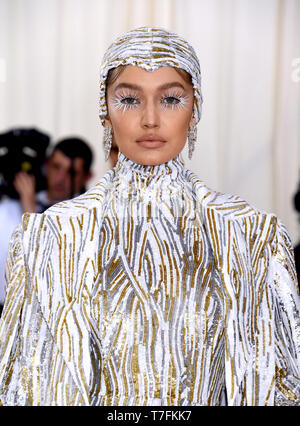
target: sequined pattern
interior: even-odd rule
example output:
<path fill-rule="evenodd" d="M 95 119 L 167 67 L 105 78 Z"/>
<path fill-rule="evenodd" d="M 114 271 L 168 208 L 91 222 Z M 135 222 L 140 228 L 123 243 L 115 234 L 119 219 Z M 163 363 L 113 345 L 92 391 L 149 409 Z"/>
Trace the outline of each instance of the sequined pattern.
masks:
<path fill-rule="evenodd" d="M 25 215 L 10 244 L 7 266 L 7 296 L 0 326 L 0 398 L 3 405 L 299 405 L 299 362 L 300 344 L 299 301 L 291 244 L 285 228 L 275 216 L 256 210 L 240 198 L 214 192 L 206 187 L 194 173 L 185 168 L 181 155 L 160 166 L 140 166 L 119 153 L 118 163 L 114 169 L 107 172 L 94 188 L 76 199 L 58 204 L 43 214 Z"/>

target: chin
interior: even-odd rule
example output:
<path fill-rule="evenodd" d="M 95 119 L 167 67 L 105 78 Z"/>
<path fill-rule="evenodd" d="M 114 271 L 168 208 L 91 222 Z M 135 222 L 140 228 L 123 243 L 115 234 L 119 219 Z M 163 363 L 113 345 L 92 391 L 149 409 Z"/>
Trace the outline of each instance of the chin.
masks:
<path fill-rule="evenodd" d="M 152 166 L 159 165 L 167 162 L 173 158 L 175 157 L 173 156 L 165 154 L 167 153 L 155 152 L 145 152 L 141 154 L 140 154 L 136 160 L 133 160 L 143 165 L 147 165 Z"/>

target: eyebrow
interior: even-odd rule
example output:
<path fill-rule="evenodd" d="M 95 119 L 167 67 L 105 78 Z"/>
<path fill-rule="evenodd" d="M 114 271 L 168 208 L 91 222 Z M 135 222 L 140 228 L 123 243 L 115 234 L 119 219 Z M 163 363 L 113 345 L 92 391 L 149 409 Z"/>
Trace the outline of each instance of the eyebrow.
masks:
<path fill-rule="evenodd" d="M 143 90 L 141 86 L 134 84 L 123 82 L 125 83 L 121 83 L 116 86 L 115 91 L 125 88 L 141 91 Z M 178 87 L 184 90 L 185 90 L 185 87 L 179 82 L 171 82 L 162 85 L 158 87 L 158 90 L 166 90 L 174 87 Z"/>

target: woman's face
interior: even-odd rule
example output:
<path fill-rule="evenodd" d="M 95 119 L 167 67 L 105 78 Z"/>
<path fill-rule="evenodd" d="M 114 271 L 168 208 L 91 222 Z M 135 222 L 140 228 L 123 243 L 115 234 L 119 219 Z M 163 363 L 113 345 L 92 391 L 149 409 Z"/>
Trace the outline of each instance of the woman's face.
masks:
<path fill-rule="evenodd" d="M 164 163 L 172 159 L 180 153 L 184 147 L 187 137 L 187 132 L 192 119 L 194 95 L 192 85 L 181 76 L 174 68 L 163 66 L 152 72 L 147 71 L 137 66 L 127 66 L 112 84 L 107 87 L 107 95 L 108 117 L 105 125 L 110 125 L 113 130 L 114 140 L 121 152 L 133 161 L 145 165 L 156 165 Z"/>

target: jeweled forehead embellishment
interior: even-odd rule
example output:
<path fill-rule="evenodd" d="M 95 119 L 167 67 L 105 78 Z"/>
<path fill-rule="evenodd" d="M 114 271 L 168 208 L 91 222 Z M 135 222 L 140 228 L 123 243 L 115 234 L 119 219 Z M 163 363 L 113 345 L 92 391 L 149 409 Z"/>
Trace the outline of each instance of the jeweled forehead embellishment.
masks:
<path fill-rule="evenodd" d="M 171 66 L 177 68 L 183 69 L 191 75 L 194 89 L 194 117 L 197 123 L 201 117 L 203 101 L 201 87 L 201 74 L 200 65 L 196 54 L 192 46 L 175 33 L 160 28 L 142 27 L 124 34 L 115 40 L 106 52 L 103 58 L 100 69 L 100 96 L 99 115 L 104 125 L 104 119 L 107 115 L 106 94 L 106 81 L 109 70 L 122 65 L 133 65 L 138 66 L 148 71 L 154 71 L 162 66 Z"/>

